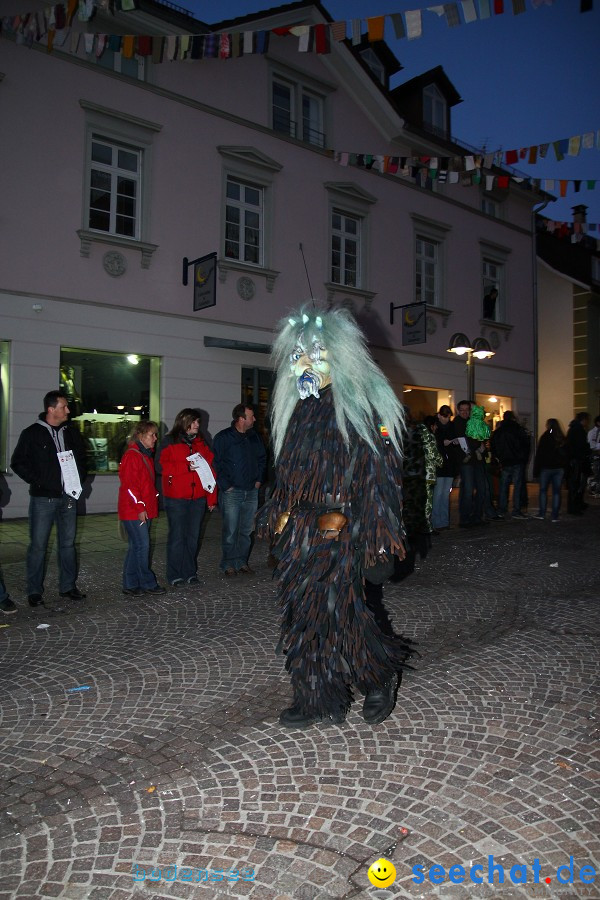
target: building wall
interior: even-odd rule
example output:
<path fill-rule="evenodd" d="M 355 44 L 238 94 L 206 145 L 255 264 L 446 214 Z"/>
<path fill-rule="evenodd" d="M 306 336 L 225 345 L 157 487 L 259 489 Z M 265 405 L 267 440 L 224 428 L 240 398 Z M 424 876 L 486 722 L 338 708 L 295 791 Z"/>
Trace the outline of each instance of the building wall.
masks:
<path fill-rule="evenodd" d="M 430 387 L 458 401 L 466 394 L 466 366 L 446 352 L 452 332 L 495 334 L 497 356 L 476 366 L 476 390 L 512 397 L 513 407 L 525 414 L 533 409 L 533 344 L 530 197 L 517 189 L 506 198 L 503 222 L 479 213 L 479 190 L 450 184 L 435 193 L 398 178 L 338 164 L 330 154 L 269 131 L 268 73 L 272 58 L 164 64 L 153 69 L 149 85 L 112 75 L 99 68 L 3 41 L 2 82 L 3 120 L 12 124 L 3 133 L 0 184 L 6 218 L 0 250 L 0 340 L 10 342 L 11 359 L 6 468 L 20 431 L 39 413 L 43 393 L 57 385 L 61 346 L 158 356 L 162 358 L 161 419 L 168 427 L 182 406 L 200 407 L 207 412 L 211 434 L 228 424 L 232 406 L 240 400 L 242 367 L 269 367 L 265 354 L 204 347 L 205 336 L 269 344 L 276 321 L 310 296 L 299 246 L 302 242 L 315 297 L 352 306 L 399 395 L 406 384 Z M 154 124 L 149 241 L 158 246 L 145 269 L 138 248 L 118 247 L 128 263 L 126 273 L 114 278 L 103 269 L 102 259 L 111 244 L 93 243 L 86 259 L 76 232 L 82 227 L 86 112 L 80 100 Z M 282 167 L 273 174 L 272 269 L 278 273 L 272 286 L 261 271 L 250 272 L 257 290 L 252 300 L 242 300 L 236 287 L 243 270 L 221 271 L 215 307 L 193 313 L 191 285 L 182 286 L 182 260 L 221 250 L 223 191 L 223 146 L 253 149 Z M 408 137 L 387 144 L 373 110 L 365 112 L 374 88 L 340 78 L 346 68 L 356 81 L 356 65 L 295 52 L 295 43 L 279 42 L 276 57 L 332 83 L 332 142 L 336 149 L 399 153 Z M 444 228 L 444 305 L 449 314 L 430 311 L 427 344 L 402 349 L 399 312 L 390 326 L 390 306 L 413 302 L 415 216 Z M 339 287 L 329 293 L 329 190 L 333 182 L 368 195 L 368 279 L 363 292 Z M 498 248 L 507 258 L 507 321 L 510 327 L 496 330 L 481 321 L 481 241 Z M 113 475 L 95 475 L 85 506 L 90 512 L 116 509 L 117 478 Z M 23 516 L 27 508 L 26 486 L 9 474 L 11 497 L 5 516 Z"/>
<path fill-rule="evenodd" d="M 544 432 L 547 418 L 557 418 L 565 430 L 573 416 L 573 380 L 574 376 L 573 361 L 573 299 L 574 283 L 539 260 L 538 265 L 539 349 L 539 362 L 538 375 L 539 381 L 538 434 Z"/>

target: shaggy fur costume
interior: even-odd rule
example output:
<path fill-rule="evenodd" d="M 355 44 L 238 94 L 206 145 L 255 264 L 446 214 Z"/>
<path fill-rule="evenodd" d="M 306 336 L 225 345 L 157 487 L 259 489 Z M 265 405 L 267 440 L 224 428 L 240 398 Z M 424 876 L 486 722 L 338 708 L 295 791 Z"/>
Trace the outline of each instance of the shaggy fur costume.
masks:
<path fill-rule="evenodd" d="M 333 387 L 323 389 L 320 398 L 311 397 L 298 401 L 288 421 L 277 459 L 277 481 L 273 494 L 259 516 L 259 532 L 273 539 L 282 616 L 281 641 L 296 700 L 305 712 L 323 716 L 349 706 L 354 684 L 364 693 L 382 686 L 399 671 L 409 654 L 409 643 L 397 636 L 384 633 L 366 603 L 364 577 L 369 577 L 369 567 L 381 567 L 381 548 L 391 561 L 391 554 L 404 555 L 401 510 L 401 456 L 391 441 L 381 437 L 376 448 L 362 438 L 348 421 L 346 435 L 342 437 L 336 416 Z M 335 541 L 321 535 L 318 517 L 329 510 L 341 511 L 349 520 Z M 282 534 L 275 536 L 275 525 L 280 513 L 291 512 Z M 372 423 L 372 435 L 378 435 L 377 422 Z"/>

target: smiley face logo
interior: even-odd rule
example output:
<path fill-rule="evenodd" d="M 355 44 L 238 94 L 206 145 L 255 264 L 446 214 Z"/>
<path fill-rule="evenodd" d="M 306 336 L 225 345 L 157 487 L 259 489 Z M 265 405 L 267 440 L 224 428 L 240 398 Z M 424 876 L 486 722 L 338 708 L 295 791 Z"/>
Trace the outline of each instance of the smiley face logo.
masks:
<path fill-rule="evenodd" d="M 392 884 L 396 877 L 396 870 L 393 864 L 384 858 L 380 858 L 370 866 L 367 873 L 369 880 L 374 887 L 383 888 Z"/>

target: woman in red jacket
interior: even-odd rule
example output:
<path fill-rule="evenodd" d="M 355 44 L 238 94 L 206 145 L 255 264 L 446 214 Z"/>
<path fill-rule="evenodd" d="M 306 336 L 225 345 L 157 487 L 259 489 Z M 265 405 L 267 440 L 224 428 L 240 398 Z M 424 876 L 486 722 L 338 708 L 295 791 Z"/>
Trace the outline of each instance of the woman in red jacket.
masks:
<path fill-rule="evenodd" d="M 207 506 L 210 512 L 216 507 L 217 500 L 216 477 L 212 468 L 213 452 L 199 435 L 200 421 L 196 410 L 187 407 L 178 413 L 172 429 L 162 444 L 158 456 L 157 470 L 161 473 L 164 504 L 168 519 L 167 560 L 167 580 L 171 585 L 198 584 L 197 561 L 201 526 Z"/>
<path fill-rule="evenodd" d="M 150 521 L 158 515 L 158 494 L 156 490 L 153 454 L 158 435 L 158 425 L 151 421 L 140 421 L 136 425 L 127 449 L 121 461 L 119 471 L 120 485 L 118 503 L 118 515 L 127 533 L 129 545 L 123 569 L 123 593 L 135 596 L 145 594 L 165 594 L 167 589 L 159 585 L 149 563 L 150 541 Z"/>

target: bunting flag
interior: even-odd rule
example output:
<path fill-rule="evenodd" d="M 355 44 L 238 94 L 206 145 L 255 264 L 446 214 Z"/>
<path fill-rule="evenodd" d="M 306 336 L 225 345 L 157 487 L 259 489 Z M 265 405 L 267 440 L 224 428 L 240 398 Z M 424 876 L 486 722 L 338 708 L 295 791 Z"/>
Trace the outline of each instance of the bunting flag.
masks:
<path fill-rule="evenodd" d="M 409 178 L 425 188 L 428 179 L 432 182 L 455 184 L 460 183 L 463 187 L 484 184 L 487 191 L 495 189 L 508 190 L 511 183 L 550 193 L 559 193 L 561 197 L 565 197 L 571 186 L 574 193 L 580 192 L 583 186 L 587 191 L 596 190 L 597 179 L 544 179 L 506 173 L 493 173 L 488 171 L 493 165 L 501 165 L 501 160 L 497 159 L 498 154 L 468 154 L 461 156 L 439 158 L 424 156 L 398 157 L 368 153 L 354 153 L 346 151 L 332 151 L 334 160 L 341 165 L 363 168 L 382 174 L 393 175 Z"/>
<path fill-rule="evenodd" d="M 519 150 L 507 150 L 504 154 L 504 165 L 513 166 L 520 160 L 534 165 L 539 158 L 545 159 L 550 146 L 552 146 L 557 161 L 561 161 L 567 156 L 578 156 L 581 149 L 600 149 L 600 129 L 592 131 L 548 143 L 524 147 Z"/>
<path fill-rule="evenodd" d="M 451 28 L 505 14 L 510 9 L 515 17 L 527 11 L 528 2 L 534 10 L 553 5 L 554 0 L 477 0 L 455 0 L 417 9 L 330 23 L 300 26 L 309 30 L 299 33 L 295 27 L 277 27 L 267 31 L 226 33 L 222 42 L 220 33 L 178 35 L 177 52 L 174 56 L 169 50 L 164 54 L 164 42 L 175 36 L 167 34 L 156 37 L 145 36 L 146 41 L 153 41 L 151 53 L 145 53 L 155 61 L 159 59 L 227 59 L 244 55 L 267 52 L 269 33 L 281 36 L 292 34 L 298 39 L 297 50 L 301 52 L 331 53 L 331 43 L 345 40 L 349 31 L 352 45 L 361 44 L 366 29 L 368 42 L 384 40 L 386 20 L 390 21 L 396 39 L 407 37 L 411 40 L 422 37 L 428 12 L 443 17 Z M 140 0 L 65 0 L 35 12 L 3 17 L 1 30 L 16 34 L 18 42 L 29 45 L 46 37 L 47 51 L 52 52 L 53 46 L 63 46 L 76 14 L 78 22 L 90 22 L 97 8 L 129 12 L 138 8 Z M 95 31 L 84 37 L 86 52 L 98 53 L 97 47 L 87 49 L 97 36 Z M 579 12 L 584 13 L 593 9 L 593 0 L 580 0 Z M 216 50 L 213 41 L 198 43 L 195 38 L 215 38 L 220 40 Z M 154 40 L 163 42 L 160 51 L 154 47 Z M 110 46 L 111 35 L 104 35 L 104 42 Z M 249 48 L 248 34 L 252 34 L 252 51 Z"/>

